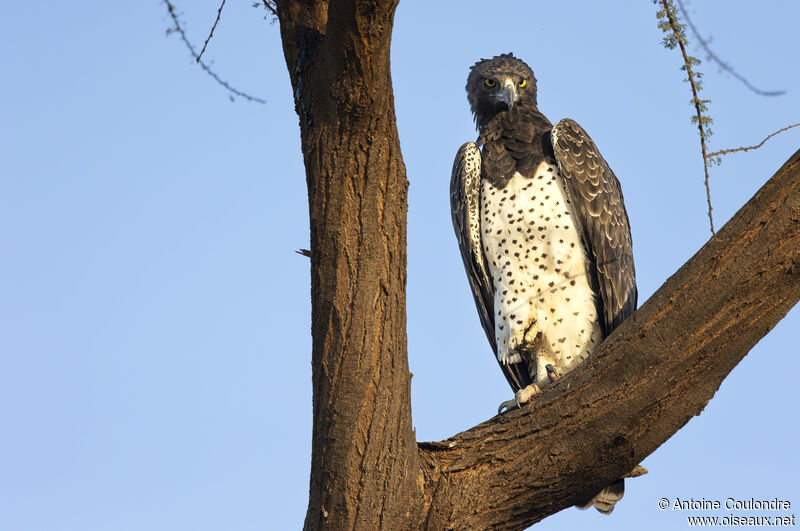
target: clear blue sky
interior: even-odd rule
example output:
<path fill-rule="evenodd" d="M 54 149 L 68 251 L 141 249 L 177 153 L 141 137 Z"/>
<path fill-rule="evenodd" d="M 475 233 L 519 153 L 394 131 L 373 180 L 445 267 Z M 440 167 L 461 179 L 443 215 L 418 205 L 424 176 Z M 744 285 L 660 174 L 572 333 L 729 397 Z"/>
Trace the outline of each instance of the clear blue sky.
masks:
<path fill-rule="evenodd" d="M 8 2 L 0 20 L 0 249 L 0 531 L 252 530 L 300 528 L 307 503 L 311 429 L 309 262 L 293 250 L 308 246 L 308 217 L 298 127 L 277 30 L 248 1 L 229 1 L 206 56 L 219 74 L 240 89 L 267 99 L 266 106 L 234 101 L 192 62 L 180 40 L 163 36 L 171 23 L 161 2 Z M 531 65 L 539 80 L 539 106 L 551 120 L 573 117 L 589 131 L 622 182 L 632 226 L 641 302 L 645 300 L 708 239 L 701 160 L 678 53 L 663 49 L 652 2 L 428 2 L 405 0 L 397 10 L 392 59 L 399 130 L 409 180 L 408 331 L 414 425 L 419 440 L 443 439 L 492 416 L 499 402 L 511 396 L 478 323 L 450 223 L 447 182 L 457 146 L 476 137 L 463 88 L 469 66 L 479 58 L 512 51 Z M 542 522 L 536 529 L 682 529 L 687 513 L 657 509 L 658 498 L 786 498 L 800 514 L 797 439 L 800 310 L 795 309 L 738 365 L 703 412 L 644 462 L 651 474 L 629 482 L 626 496 L 611 517 L 569 509 Z M 719 54 L 759 87 L 789 91 L 781 98 L 761 98 L 713 65 L 702 65 L 714 126 L 713 148 L 755 144 L 773 130 L 800 120 L 800 70 L 795 67 L 800 3 L 791 0 L 762 3 L 717 0 L 690 3 L 691 14 Z M 776 136 L 757 152 L 730 155 L 712 173 L 713 212 L 720 227 L 800 145 L 800 130 Z M 201 45 L 216 14 L 217 0 L 178 1 L 192 41 Z"/>

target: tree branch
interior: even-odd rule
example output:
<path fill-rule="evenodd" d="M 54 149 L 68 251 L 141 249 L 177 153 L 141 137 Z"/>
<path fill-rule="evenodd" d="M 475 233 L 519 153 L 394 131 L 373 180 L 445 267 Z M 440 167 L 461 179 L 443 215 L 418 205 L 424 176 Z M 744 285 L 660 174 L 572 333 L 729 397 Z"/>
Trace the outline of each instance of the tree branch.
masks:
<path fill-rule="evenodd" d="M 277 0 L 277 8 L 285 57 L 298 113 L 309 200 L 312 327 L 313 428 L 309 503 L 305 529 L 520 529 L 587 498 L 618 477 L 642 473 L 633 468 L 703 409 L 727 374 L 800 298 L 800 152 L 794 155 L 746 206 L 645 304 L 606 339 L 596 356 L 543 390 L 528 407 L 492 419 L 446 441 L 417 444 L 412 427 L 405 324 L 407 182 L 397 133 L 388 56 L 396 0 Z"/>
<path fill-rule="evenodd" d="M 767 91 L 759 89 L 751 84 L 745 77 L 739 74 L 731 67 L 717 56 L 710 48 L 707 41 L 703 39 L 691 20 L 683 4 L 683 0 L 678 0 L 678 5 L 681 13 L 703 49 L 706 53 L 708 59 L 712 60 L 717 63 L 720 67 L 728 72 L 755 93 L 764 96 L 778 96 L 786 94 L 786 90 Z"/>
<path fill-rule="evenodd" d="M 647 457 L 705 407 L 727 375 L 746 354 L 800 299 L 800 154 L 799 150 L 713 238 L 602 344 L 597 355 L 544 390 L 529 406 L 494 418 L 445 441 L 419 444 L 424 496 L 423 526 L 432 529 L 522 529 L 557 511 L 583 501 Z"/>
<path fill-rule="evenodd" d="M 248 94 L 238 90 L 222 79 L 204 62 L 200 58 L 187 36 L 181 24 L 175 8 L 170 0 L 162 0 L 167 7 L 168 12 L 174 23 L 174 27 L 168 29 L 167 34 L 177 32 L 194 59 L 206 73 L 232 94 L 243 98 L 249 101 L 257 103 L 266 104 L 265 100 Z M 230 96 L 231 100 L 234 97 Z"/>
<path fill-rule="evenodd" d="M 679 22 L 675 7 L 671 0 L 660 0 L 662 7 L 658 14 L 659 18 L 664 17 L 659 26 L 667 35 L 664 40 L 666 46 L 671 49 L 677 45 L 680 49 L 684 63 L 683 68 L 687 73 L 687 80 L 691 87 L 693 97 L 691 101 L 695 108 L 696 115 L 692 117 L 692 122 L 698 125 L 705 177 L 704 182 L 707 195 L 708 212 L 711 234 L 715 234 L 711 204 L 707 150 L 706 142 L 708 137 L 712 134 L 710 127 L 712 119 L 704 114 L 707 109 L 708 100 L 700 99 L 699 94 L 702 88 L 700 72 L 694 72 L 693 67 L 700 64 L 700 60 L 688 55 L 686 48 L 687 40 L 685 34 L 685 26 Z"/>
<path fill-rule="evenodd" d="M 800 123 L 796 123 L 782 128 L 774 132 L 763 139 L 759 144 L 747 147 L 743 147 L 727 149 L 711 153 L 705 156 L 708 158 L 718 157 L 725 154 L 741 151 L 747 151 L 757 149 L 764 145 L 766 141 L 780 133 L 795 127 L 800 126 Z"/>
<path fill-rule="evenodd" d="M 218 7 L 218 12 L 209 34 L 203 45 L 202 49 L 196 58 L 196 62 L 200 62 L 201 58 L 204 53 L 206 49 L 208 44 L 213 36 L 214 32 L 219 21 L 221 17 L 221 13 L 227 0 L 223 0 L 219 8 Z"/>
<path fill-rule="evenodd" d="M 258 7 L 260 4 L 266 10 L 270 12 L 274 17 L 278 17 L 278 12 L 276 7 L 272 1 L 266 0 L 261 0 L 261 2 L 254 2 L 253 7 Z"/>

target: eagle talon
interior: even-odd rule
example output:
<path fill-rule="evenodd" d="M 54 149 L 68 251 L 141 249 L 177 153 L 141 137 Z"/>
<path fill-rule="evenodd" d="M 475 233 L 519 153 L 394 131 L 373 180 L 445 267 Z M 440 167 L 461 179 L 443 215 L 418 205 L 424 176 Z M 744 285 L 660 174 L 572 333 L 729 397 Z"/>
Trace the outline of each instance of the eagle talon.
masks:
<path fill-rule="evenodd" d="M 498 415 L 499 415 L 512 410 L 518 407 L 516 399 L 513 399 L 502 402 L 498 408 Z"/>
<path fill-rule="evenodd" d="M 548 378 L 551 383 L 554 382 L 559 379 L 559 374 L 551 364 L 547 364 L 545 367 L 547 374 Z"/>
<path fill-rule="evenodd" d="M 540 389 L 537 384 L 531 384 L 526 387 L 516 392 L 514 399 L 503 402 L 498 409 L 498 414 L 502 414 L 505 407 L 506 412 L 519 408 L 530 401 L 532 397 L 540 392 Z"/>

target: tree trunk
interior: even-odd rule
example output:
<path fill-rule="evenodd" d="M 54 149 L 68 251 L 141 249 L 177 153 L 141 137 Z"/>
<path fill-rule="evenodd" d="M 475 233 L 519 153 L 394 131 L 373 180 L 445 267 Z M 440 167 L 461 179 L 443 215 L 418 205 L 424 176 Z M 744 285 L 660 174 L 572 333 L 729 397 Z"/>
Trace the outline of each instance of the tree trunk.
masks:
<path fill-rule="evenodd" d="M 603 343 L 597 355 L 538 394 L 529 406 L 495 418 L 443 442 L 417 444 L 412 430 L 405 325 L 407 183 L 396 128 L 389 64 L 389 48 L 396 0 L 277 1 L 283 45 L 299 118 L 309 197 L 311 235 L 313 410 L 312 470 L 305 529 L 521 529 L 581 500 L 630 470 L 702 410 L 728 373 L 800 298 L 800 151 L 796 153 L 734 218 Z"/>
<path fill-rule="evenodd" d="M 340 1 L 277 2 L 282 39 L 299 117 L 309 199 L 311 234 L 311 264 L 313 404 L 312 476 L 305 529 L 400 529 L 409 525 L 419 492 L 416 442 L 412 431 L 405 314 L 407 182 L 397 134 L 389 60 L 389 48 L 396 2 Z"/>

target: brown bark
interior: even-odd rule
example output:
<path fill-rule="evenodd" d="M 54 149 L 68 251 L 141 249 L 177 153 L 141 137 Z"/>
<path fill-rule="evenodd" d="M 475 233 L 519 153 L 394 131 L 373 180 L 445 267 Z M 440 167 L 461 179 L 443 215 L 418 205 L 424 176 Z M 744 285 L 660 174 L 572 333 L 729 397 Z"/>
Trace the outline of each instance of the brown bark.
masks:
<path fill-rule="evenodd" d="M 416 444 L 412 431 L 405 329 L 405 290 L 407 185 L 396 128 L 389 64 L 389 44 L 396 1 L 283 0 L 277 3 L 285 56 L 295 96 L 308 185 L 311 233 L 313 412 L 312 467 L 306 529 L 523 528 L 590 495 L 623 474 L 656 449 L 703 408 L 728 373 L 800 298 L 800 152 L 796 153 L 744 208 L 648 301 L 604 342 L 598 355 L 539 394 L 529 407 L 495 418 L 443 442 Z"/>
<path fill-rule="evenodd" d="M 417 497 L 417 452 L 410 416 L 410 374 L 408 370 L 405 327 L 406 237 L 407 185 L 396 127 L 392 87 L 389 69 L 389 46 L 396 2 L 340 1 L 278 2 L 281 35 L 299 117 L 309 199 L 311 234 L 311 264 L 313 400 L 312 475 L 305 529 L 400 529 L 412 520 L 413 498 Z"/>

